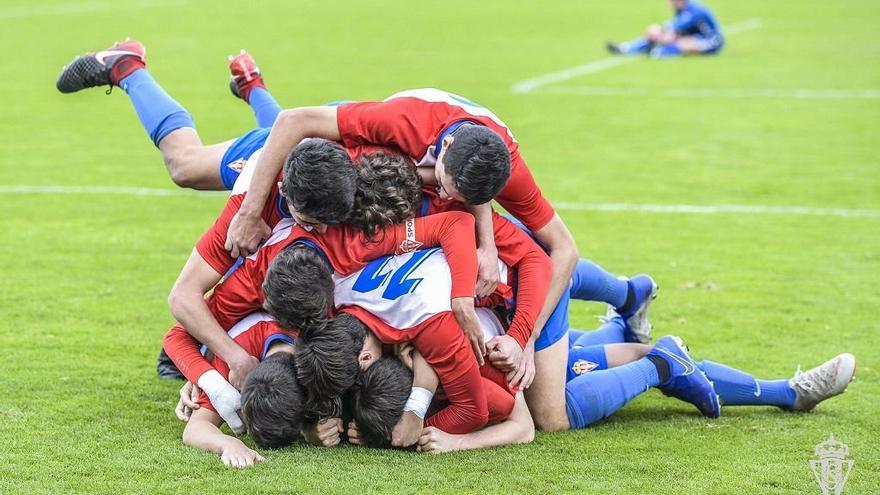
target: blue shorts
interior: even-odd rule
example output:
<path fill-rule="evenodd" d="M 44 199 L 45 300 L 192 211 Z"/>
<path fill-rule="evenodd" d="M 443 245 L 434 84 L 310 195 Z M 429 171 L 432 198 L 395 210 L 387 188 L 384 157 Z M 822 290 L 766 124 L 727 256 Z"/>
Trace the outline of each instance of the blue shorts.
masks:
<path fill-rule="evenodd" d="M 255 152 L 263 147 L 272 128 L 255 128 L 235 140 L 223 156 L 220 163 L 220 175 L 224 185 L 227 190 L 232 190 L 236 180 L 240 174 L 242 167 L 248 158 Z"/>
<path fill-rule="evenodd" d="M 535 343 L 535 351 L 538 352 L 551 346 L 566 336 L 569 328 L 568 312 L 570 295 L 568 290 L 564 290 L 556 306 L 548 319 Z M 543 249 L 547 251 L 546 247 L 535 237 L 533 233 L 522 224 L 519 220 L 508 215 L 503 215 L 509 220 L 526 233 Z"/>
<path fill-rule="evenodd" d="M 241 171 L 242 167 L 246 161 L 254 152 L 263 147 L 271 130 L 271 127 L 253 129 L 235 140 L 222 157 L 220 165 L 220 175 L 225 188 L 232 191 L 233 186 Z M 354 102 L 353 100 L 341 100 L 328 103 L 324 106 L 339 106 Z"/>

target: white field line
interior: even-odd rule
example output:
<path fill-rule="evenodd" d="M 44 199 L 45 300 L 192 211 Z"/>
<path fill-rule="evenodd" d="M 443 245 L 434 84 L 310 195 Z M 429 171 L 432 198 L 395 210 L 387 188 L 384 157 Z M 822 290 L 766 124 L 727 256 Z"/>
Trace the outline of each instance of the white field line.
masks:
<path fill-rule="evenodd" d="M 106 195 L 145 196 L 229 196 L 229 191 L 199 191 L 184 189 L 172 189 L 114 186 L 87 186 L 41 185 L 0 185 L 0 194 L 83 194 Z"/>
<path fill-rule="evenodd" d="M 601 203 L 555 202 L 553 206 L 562 211 L 634 212 L 682 214 L 720 214 L 731 213 L 777 215 L 797 215 L 880 218 L 880 210 L 791 206 L 733 205 L 668 205 L 646 204 Z M 0 194 L 82 194 L 167 197 L 225 196 L 229 193 L 225 191 L 196 191 L 184 189 L 143 188 L 133 187 L 40 185 L 0 185 Z"/>
<path fill-rule="evenodd" d="M 542 89 L 540 93 L 564 94 L 605 97 L 606 96 L 681 98 L 723 98 L 732 99 L 755 98 L 796 99 L 816 100 L 823 99 L 836 99 L 867 100 L 880 99 L 880 89 L 855 89 L 851 90 L 831 89 L 808 89 L 800 88 L 786 89 L 756 88 L 732 89 L 710 88 L 652 88 L 618 87 L 574 86 L 556 86 Z"/>
<path fill-rule="evenodd" d="M 836 217 L 857 217 L 880 218 L 880 210 L 836 208 L 827 208 L 796 206 L 729 205 L 672 205 L 650 204 L 596 203 L 553 202 L 555 208 L 562 211 L 631 212 L 675 214 L 732 214 L 779 215 L 831 216 Z"/>
<path fill-rule="evenodd" d="M 114 10 L 119 11 L 131 9 L 166 7 L 188 3 L 188 0 L 142 0 L 138 1 L 91 2 L 69 3 L 50 5 L 14 5 L 0 6 L 0 19 L 10 19 L 47 16 L 80 14 Z"/>
<path fill-rule="evenodd" d="M 598 72 L 640 60 L 645 57 L 636 57 L 618 56 L 598 60 L 582 65 L 564 69 L 519 82 L 510 87 L 513 93 L 527 93 L 544 86 L 571 79 L 581 76 Z M 723 31 L 726 35 L 736 34 L 760 28 L 761 24 L 760 19 L 751 19 L 732 24 Z"/>

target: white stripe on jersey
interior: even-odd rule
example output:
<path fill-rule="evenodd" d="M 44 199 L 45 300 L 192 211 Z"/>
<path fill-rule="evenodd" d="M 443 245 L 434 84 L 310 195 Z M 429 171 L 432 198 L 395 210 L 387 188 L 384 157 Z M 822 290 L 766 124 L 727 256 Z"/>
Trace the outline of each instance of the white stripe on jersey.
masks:
<path fill-rule="evenodd" d="M 395 256 L 388 256 L 375 260 L 359 271 L 347 276 L 334 275 L 335 289 L 335 302 L 337 306 L 358 306 L 368 311 L 393 328 L 404 330 L 418 325 L 437 314 L 451 310 L 450 298 L 452 279 L 445 253 L 439 247 Z M 508 267 L 499 261 L 499 266 L 502 281 L 507 279 Z"/>
<path fill-rule="evenodd" d="M 493 338 L 498 336 L 505 335 L 506 331 L 496 313 L 488 308 L 480 307 L 475 310 L 483 332 L 484 340 L 487 342 Z"/>
<path fill-rule="evenodd" d="M 500 126 L 506 129 L 508 135 L 514 142 L 516 141 L 507 125 L 498 117 L 488 109 L 473 102 L 468 99 L 452 93 L 433 88 L 422 88 L 403 91 L 390 96 L 383 101 L 387 101 L 396 98 L 402 98 L 406 97 L 415 98 L 430 102 L 440 102 L 461 108 L 470 114 L 476 117 L 487 117 Z"/>
<path fill-rule="evenodd" d="M 260 250 L 266 247 L 285 240 L 290 234 L 293 227 L 296 226 L 296 222 L 291 218 L 284 218 L 274 227 L 271 236 L 263 243 L 258 247 L 256 251 L 247 257 L 248 259 L 255 260 Z"/>
<path fill-rule="evenodd" d="M 233 339 L 245 332 L 258 323 L 264 321 L 274 321 L 274 318 L 266 312 L 259 311 L 249 315 L 241 320 L 228 330 L 229 337 Z"/>

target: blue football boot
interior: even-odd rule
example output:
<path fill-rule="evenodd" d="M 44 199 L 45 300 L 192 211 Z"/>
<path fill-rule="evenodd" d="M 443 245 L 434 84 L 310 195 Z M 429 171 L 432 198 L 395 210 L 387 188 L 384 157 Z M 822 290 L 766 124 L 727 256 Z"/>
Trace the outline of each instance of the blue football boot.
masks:
<path fill-rule="evenodd" d="M 665 336 L 656 341 L 648 356 L 660 357 L 669 364 L 670 377 L 658 387 L 664 394 L 695 405 L 705 417 L 716 418 L 720 416 L 720 401 L 711 382 L 690 357 L 685 346 L 679 338 L 671 336 Z"/>

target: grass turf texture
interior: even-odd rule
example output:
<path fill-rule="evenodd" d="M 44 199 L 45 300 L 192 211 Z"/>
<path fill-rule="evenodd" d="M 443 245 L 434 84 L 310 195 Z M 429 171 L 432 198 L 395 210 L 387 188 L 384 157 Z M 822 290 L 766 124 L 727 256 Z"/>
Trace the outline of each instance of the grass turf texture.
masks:
<path fill-rule="evenodd" d="M 859 359 L 859 378 L 847 394 L 804 416 L 763 408 L 726 408 L 719 420 L 704 420 L 691 407 L 650 391 L 609 419 L 584 431 L 538 435 L 532 445 L 441 456 L 350 448 L 319 449 L 302 445 L 266 454 L 267 462 L 244 472 L 224 468 L 216 456 L 184 448 L 172 409 L 179 383 L 157 379 L 153 368 L 161 337 L 172 321 L 164 300 L 193 243 L 223 206 L 222 195 L 160 196 L 1 194 L 0 321 L 0 493 L 205 493 L 209 492 L 390 493 L 568 493 L 820 493 L 806 462 L 829 433 L 848 444 L 855 463 L 845 493 L 873 493 L 880 485 L 877 411 L 880 219 L 778 215 L 561 212 L 584 255 L 619 273 L 651 272 L 664 289 L 651 311 L 657 333 L 684 336 L 694 355 L 742 367 L 764 377 L 789 377 L 799 362 L 809 368 L 844 350 Z M 224 56 L 245 46 L 255 55 L 275 96 L 287 107 L 342 99 L 378 99 L 404 88 L 434 86 L 463 94 L 495 110 L 514 130 L 543 191 L 554 201 L 717 205 L 728 204 L 880 209 L 879 144 L 880 100 L 760 98 L 666 98 L 654 95 L 667 88 L 864 90 L 880 88 L 880 6 L 876 2 L 712 1 L 722 24 L 759 17 L 762 28 L 731 37 L 723 54 L 716 58 L 637 62 L 556 85 L 646 89 L 647 97 L 555 95 L 552 86 L 517 95 L 508 88 L 521 80 L 604 57 L 602 41 L 632 37 L 644 24 L 669 17 L 666 2 L 446 2 L 442 5 L 386 2 L 262 3 L 259 8 L 231 2 L 177 1 L 125 4 L 101 0 L 72 6 L 52 3 L 0 5 L 0 40 L 12 68 L 0 82 L 3 105 L 0 185 L 95 185 L 173 188 L 156 151 L 143 134 L 122 91 L 58 95 L 53 86 L 59 68 L 76 54 L 131 35 L 146 42 L 150 72 L 192 112 L 205 142 L 227 140 L 254 126 L 249 110 L 229 95 Z M 598 305 L 574 304 L 571 324 L 591 329 Z"/>

